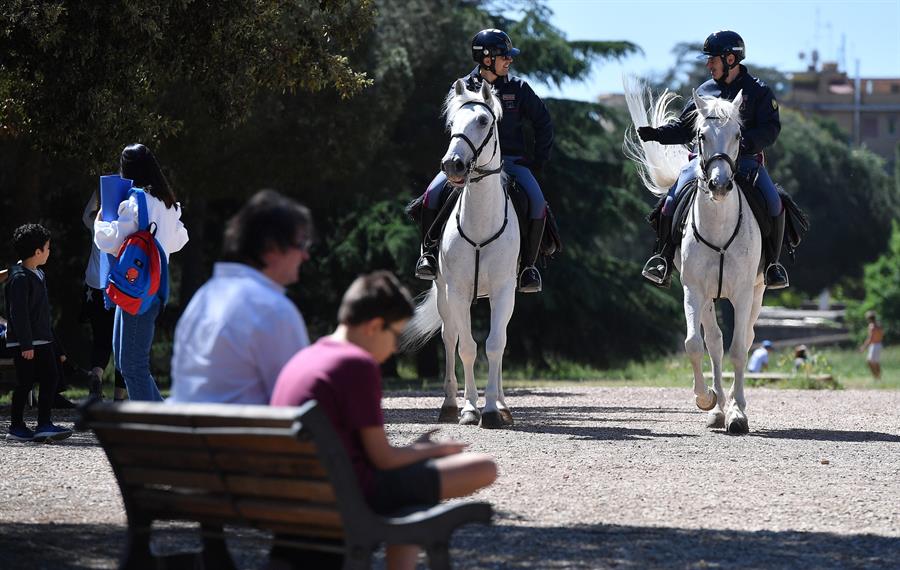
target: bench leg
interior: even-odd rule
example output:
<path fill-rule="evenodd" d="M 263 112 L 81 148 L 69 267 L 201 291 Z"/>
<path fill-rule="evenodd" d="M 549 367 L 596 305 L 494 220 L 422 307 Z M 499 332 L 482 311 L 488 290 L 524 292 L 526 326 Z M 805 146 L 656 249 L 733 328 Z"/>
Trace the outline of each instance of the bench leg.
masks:
<path fill-rule="evenodd" d="M 224 528 L 220 525 L 201 525 L 201 530 L 203 537 L 203 549 L 202 558 L 205 569 L 228 570 L 236 570 L 233 560 L 228 550 L 224 536 Z"/>
<path fill-rule="evenodd" d="M 130 526 L 128 527 L 126 541 L 126 550 L 122 560 L 119 566 L 119 570 L 151 570 L 155 568 L 155 561 L 150 550 L 150 530 L 149 526 L 136 530 Z"/>
<path fill-rule="evenodd" d="M 371 561 L 372 553 L 371 548 L 357 545 L 348 545 L 344 559 L 343 570 L 369 570 L 371 567 Z"/>
<path fill-rule="evenodd" d="M 445 542 L 439 542 L 429 546 L 426 550 L 428 556 L 429 566 L 430 570 L 450 570 L 451 567 L 448 544 Z"/>

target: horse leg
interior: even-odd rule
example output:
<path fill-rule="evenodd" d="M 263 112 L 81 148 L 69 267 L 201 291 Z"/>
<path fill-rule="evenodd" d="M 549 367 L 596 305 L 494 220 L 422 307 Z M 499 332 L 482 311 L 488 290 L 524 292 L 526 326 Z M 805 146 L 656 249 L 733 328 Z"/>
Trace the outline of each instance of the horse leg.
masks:
<path fill-rule="evenodd" d="M 684 305 L 687 328 L 687 333 L 685 341 L 685 349 L 692 365 L 694 376 L 694 390 L 697 406 L 702 410 L 707 411 L 712 409 L 716 403 L 716 394 L 706 386 L 702 371 L 702 360 L 704 353 L 704 344 L 700 328 L 701 317 L 707 305 L 712 302 L 693 292 L 685 286 Z"/>
<path fill-rule="evenodd" d="M 486 352 L 489 364 L 488 382 L 485 392 L 485 405 L 482 412 L 481 427 L 491 429 L 513 424 L 513 418 L 511 413 L 503 400 L 502 387 L 502 359 L 507 340 L 507 326 L 513 312 L 515 297 L 515 288 L 512 281 L 500 291 L 493 292 L 490 298 L 491 306 L 491 326 L 489 335 L 486 341 Z"/>
<path fill-rule="evenodd" d="M 748 323 L 753 312 L 753 303 L 758 291 L 754 290 L 748 292 L 740 298 L 732 299 L 735 311 L 734 324 L 734 335 L 730 349 L 730 356 L 734 369 L 734 382 L 729 392 L 726 410 L 725 427 L 728 434 L 746 434 L 749 430 L 749 422 L 745 413 L 746 401 L 744 394 L 744 372 L 747 360 L 747 355 L 752 339 L 752 332 L 748 332 Z"/>
<path fill-rule="evenodd" d="M 471 323 L 470 308 L 467 302 L 462 302 L 454 313 L 457 317 L 456 322 L 458 326 L 458 352 L 463 365 L 465 386 L 464 393 L 465 402 L 459 422 L 462 425 L 478 425 L 481 418 L 477 406 L 478 394 L 474 378 L 474 365 L 477 353 L 477 346 L 471 334 Z"/>
<path fill-rule="evenodd" d="M 442 338 L 445 349 L 445 369 L 444 382 L 445 398 L 442 404 L 439 415 L 439 422 L 444 423 L 456 423 L 458 420 L 459 410 L 457 405 L 458 383 L 455 372 L 456 352 L 456 348 L 458 336 L 454 326 L 445 321 L 442 330 Z"/>
<path fill-rule="evenodd" d="M 708 308 L 704 310 L 701 320 L 703 328 L 706 345 L 711 359 L 714 389 L 716 396 L 716 403 L 714 408 L 709 411 L 707 418 L 707 428 L 725 428 L 725 416 L 723 406 L 725 402 L 725 395 L 722 385 L 723 334 L 716 320 L 715 303 L 709 303 Z"/>

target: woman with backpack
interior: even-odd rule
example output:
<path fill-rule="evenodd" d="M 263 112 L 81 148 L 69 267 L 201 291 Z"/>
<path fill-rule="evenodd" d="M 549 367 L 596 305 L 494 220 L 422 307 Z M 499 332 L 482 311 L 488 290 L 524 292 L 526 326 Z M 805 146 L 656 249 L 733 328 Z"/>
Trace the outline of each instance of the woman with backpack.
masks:
<path fill-rule="evenodd" d="M 166 180 L 156 159 L 150 149 L 141 144 L 131 144 L 122 151 L 120 158 L 120 176 L 132 180 L 134 188 L 143 190 L 145 201 L 134 191 L 118 205 L 117 220 L 103 221 L 99 214 L 94 223 L 94 242 L 101 251 L 115 255 L 127 238 L 139 230 L 139 220 L 144 201 L 149 224 L 167 264 L 169 255 L 182 249 L 188 240 L 188 233 L 180 219 L 182 211 L 173 191 Z M 130 399 L 136 401 L 163 401 L 151 373 L 149 363 L 156 319 L 164 303 L 164 298 L 160 295 L 149 300 L 149 305 L 136 315 L 126 311 L 120 306 L 116 306 L 113 334 L 113 349 L 116 367 L 124 377 Z M 160 285 L 160 291 L 169 289 L 165 283 Z M 161 278 L 168 279 L 165 271 Z"/>

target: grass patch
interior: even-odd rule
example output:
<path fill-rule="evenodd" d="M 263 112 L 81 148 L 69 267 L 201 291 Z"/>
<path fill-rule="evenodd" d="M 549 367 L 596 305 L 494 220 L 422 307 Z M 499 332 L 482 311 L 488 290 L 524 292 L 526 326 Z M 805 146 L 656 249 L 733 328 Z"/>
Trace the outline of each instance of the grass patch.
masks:
<path fill-rule="evenodd" d="M 633 362 L 621 367 L 606 369 L 599 369 L 577 363 L 562 360 L 550 363 L 550 368 L 541 370 L 530 366 L 519 366 L 514 363 L 504 362 L 504 388 L 518 388 L 576 386 L 691 387 L 693 380 L 693 373 L 687 356 L 680 353 L 644 362 Z M 763 382 L 747 379 L 748 386 L 763 385 L 769 387 L 799 389 L 819 389 L 826 387 L 810 377 L 827 373 L 834 378 L 840 388 L 855 389 L 900 389 L 900 347 L 885 347 L 882 353 L 882 380 L 876 381 L 872 378 L 863 355 L 856 349 L 830 347 L 819 349 L 813 347 L 808 351 L 810 362 L 794 374 L 793 365 L 793 351 L 788 349 L 774 350 L 770 356 L 769 371 L 793 373 L 790 379 L 773 382 Z M 398 391 L 443 390 L 442 378 L 417 379 L 413 367 L 400 365 L 400 378 L 385 379 L 385 389 Z M 476 382 L 482 390 L 487 374 L 487 362 L 481 356 L 476 363 Z M 461 387 L 464 379 L 461 364 L 457 361 L 457 378 Z M 704 372 L 712 371 L 708 357 L 703 362 Z M 726 372 L 733 370 L 726 355 L 724 364 Z"/>

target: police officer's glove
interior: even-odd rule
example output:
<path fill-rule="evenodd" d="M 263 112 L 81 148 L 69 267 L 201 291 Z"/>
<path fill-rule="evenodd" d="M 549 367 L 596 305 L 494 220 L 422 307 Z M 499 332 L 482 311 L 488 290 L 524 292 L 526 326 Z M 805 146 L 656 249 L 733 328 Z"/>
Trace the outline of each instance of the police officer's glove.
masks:
<path fill-rule="evenodd" d="M 642 126 L 637 129 L 639 138 L 645 142 L 655 141 L 659 142 L 660 138 L 658 129 L 648 126 Z"/>

